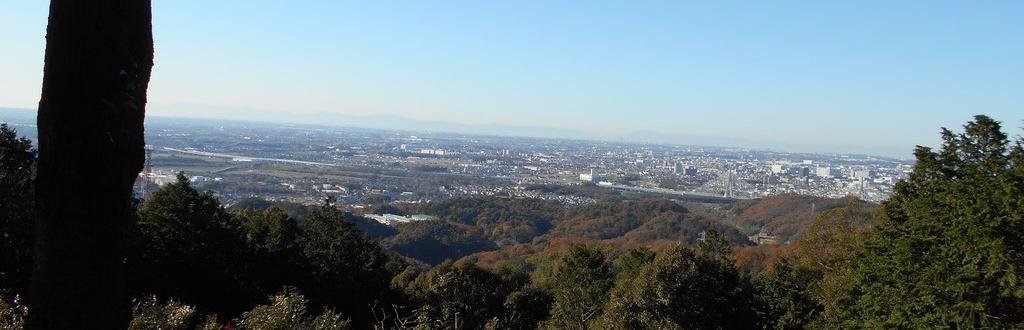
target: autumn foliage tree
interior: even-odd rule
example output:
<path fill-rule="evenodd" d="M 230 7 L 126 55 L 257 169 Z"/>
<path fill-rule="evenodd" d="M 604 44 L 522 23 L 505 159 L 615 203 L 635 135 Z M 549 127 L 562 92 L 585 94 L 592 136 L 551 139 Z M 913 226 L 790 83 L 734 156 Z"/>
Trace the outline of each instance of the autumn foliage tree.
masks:
<path fill-rule="evenodd" d="M 821 328 L 841 328 L 844 314 L 848 308 L 849 300 L 845 294 L 851 288 L 856 270 L 855 259 L 876 220 L 875 208 L 855 200 L 850 200 L 846 206 L 821 212 L 802 234 L 799 239 L 788 247 L 780 259 L 754 278 L 757 293 L 759 317 L 764 327 L 778 329 Z"/>

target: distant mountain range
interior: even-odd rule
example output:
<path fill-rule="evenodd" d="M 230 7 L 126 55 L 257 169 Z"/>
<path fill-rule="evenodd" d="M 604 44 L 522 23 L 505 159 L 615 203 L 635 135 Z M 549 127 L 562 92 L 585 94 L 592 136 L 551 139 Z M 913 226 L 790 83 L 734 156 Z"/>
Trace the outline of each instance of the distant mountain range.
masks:
<path fill-rule="evenodd" d="M 578 130 L 559 128 L 495 124 L 474 125 L 440 121 L 414 119 L 396 115 L 356 115 L 340 113 L 323 112 L 308 114 L 297 114 L 259 109 L 246 109 L 197 105 L 176 105 L 161 107 L 159 112 L 174 112 L 182 115 L 166 118 L 184 118 L 272 123 L 364 128 L 418 132 L 548 138 L 576 139 L 601 141 L 745 148 L 764 150 L 833 154 L 854 154 L 877 155 L 907 160 L 911 153 L 912 145 L 904 148 L 826 145 L 743 139 L 739 138 L 670 134 L 648 131 L 635 131 L 618 135 L 590 133 Z M 24 124 L 34 123 L 36 110 L 30 109 L 0 107 L 0 121 Z M 34 138 L 36 132 L 21 132 Z M 164 116 L 150 114 L 149 118 L 160 118 Z"/>

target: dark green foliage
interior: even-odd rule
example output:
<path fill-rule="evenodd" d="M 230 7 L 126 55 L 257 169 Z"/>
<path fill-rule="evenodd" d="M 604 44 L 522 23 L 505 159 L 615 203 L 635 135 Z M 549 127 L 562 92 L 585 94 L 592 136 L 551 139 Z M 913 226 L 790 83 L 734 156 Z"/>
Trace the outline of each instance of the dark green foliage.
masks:
<path fill-rule="evenodd" d="M 201 193 L 193 188 L 186 177 L 179 175 L 178 181 L 153 192 L 139 209 L 138 234 L 134 237 L 133 244 L 137 253 L 131 261 L 130 287 L 138 294 L 154 293 L 161 297 L 181 299 L 185 303 L 229 315 L 240 313 L 260 298 L 244 278 L 249 258 L 239 222 L 221 206 L 216 197 L 209 192 Z"/>
<path fill-rule="evenodd" d="M 255 197 L 247 197 L 249 198 L 244 198 L 231 205 L 229 209 L 234 212 L 249 211 L 262 211 L 267 209 L 273 206 L 272 202 L 261 198 Z"/>
<path fill-rule="evenodd" d="M 725 236 L 714 230 L 709 230 L 704 232 L 704 239 L 698 242 L 696 250 L 702 254 L 707 256 L 711 256 L 719 258 L 728 258 L 732 252 L 732 246 L 728 239 Z"/>
<path fill-rule="evenodd" d="M 391 204 L 377 204 L 369 207 L 365 210 L 366 214 L 392 214 L 396 215 L 405 216 L 409 215 L 406 211 L 402 209 Z"/>
<path fill-rule="evenodd" d="M 315 302 L 324 306 L 334 306 L 340 313 L 353 316 L 353 321 L 357 326 L 367 324 L 370 320 L 367 312 L 375 302 L 385 298 L 393 275 L 388 266 L 389 258 L 380 247 L 358 230 L 353 222 L 356 216 L 341 211 L 328 204 L 314 210 L 306 222 L 304 230 L 305 234 L 303 253 L 309 264 L 312 281 L 309 285 L 301 288 Z"/>
<path fill-rule="evenodd" d="M 629 281 L 645 267 L 654 261 L 656 254 L 648 248 L 644 247 L 637 247 L 629 250 L 619 260 L 617 265 L 618 269 L 617 281 Z"/>
<path fill-rule="evenodd" d="M 536 329 L 541 322 L 549 317 L 551 306 L 553 302 L 553 298 L 550 292 L 533 286 L 525 286 L 507 295 L 503 305 L 505 311 L 501 318 L 496 321 L 494 328 L 499 329 Z"/>
<path fill-rule="evenodd" d="M 30 140 L 17 137 L 16 131 L 8 127 L 6 123 L 0 123 L 0 289 L 13 289 L 17 292 L 26 293 L 31 269 L 34 204 L 34 166 L 36 157 Z"/>
<path fill-rule="evenodd" d="M 270 201 L 256 197 L 248 197 L 240 200 L 229 207 L 229 211 L 233 212 L 252 211 L 262 211 L 271 208 L 275 208 L 279 209 L 285 213 L 290 217 L 300 222 L 304 221 L 309 215 L 311 211 L 311 207 L 297 203 L 285 201 Z"/>
<path fill-rule="evenodd" d="M 413 300 L 421 304 L 419 319 L 421 325 L 434 329 L 481 329 L 488 322 L 502 316 L 504 300 L 515 289 L 514 284 L 505 281 L 498 275 L 467 262 L 453 262 L 449 261 L 435 267 L 417 278 L 406 291 Z"/>
<path fill-rule="evenodd" d="M 259 293 L 270 294 L 287 285 L 297 285 L 310 282 L 309 273 L 309 266 L 303 253 L 304 238 L 305 234 L 299 226 L 296 220 L 290 217 L 283 211 L 275 207 L 271 207 L 262 211 L 242 211 L 236 214 L 242 225 L 242 233 L 248 248 L 246 252 L 249 256 L 249 260 L 245 276 Z"/>
<path fill-rule="evenodd" d="M 606 261 L 604 253 L 600 250 L 579 246 L 574 246 L 565 252 L 554 265 L 552 280 L 552 292 L 554 300 L 551 312 L 551 318 L 545 322 L 545 327 L 556 329 L 590 329 L 601 315 L 613 282 L 614 275 L 611 268 Z"/>
<path fill-rule="evenodd" d="M 726 234 L 731 242 L 744 245 L 747 239 L 737 229 L 701 219 L 679 203 L 662 199 L 643 199 L 638 201 L 623 201 L 607 200 L 592 204 L 567 209 L 556 221 L 556 225 L 549 236 L 574 238 L 605 239 L 624 237 L 632 241 L 672 240 L 696 243 L 699 233 L 708 229 L 714 229 Z"/>
<path fill-rule="evenodd" d="M 388 284 L 394 272 L 389 269 L 402 269 L 403 265 L 387 256 L 380 247 L 356 228 L 355 221 L 360 218 L 327 205 L 314 208 L 303 224 L 275 206 L 243 208 L 236 214 L 227 213 L 214 195 L 196 191 L 182 175 L 178 181 L 154 191 L 139 209 L 139 222 L 132 232 L 133 242 L 138 252 L 131 260 L 132 288 L 136 295 L 155 293 L 159 297 L 173 297 L 206 313 L 215 313 L 226 318 L 233 318 L 284 286 L 293 286 L 309 293 L 310 303 L 317 309 L 329 307 L 353 316 L 355 325 L 368 325 L 371 320 L 367 312 L 374 302 L 390 299 Z"/>
<path fill-rule="evenodd" d="M 170 329 L 216 326 L 216 318 L 198 316 L 216 313 L 248 329 L 323 329 L 379 327 L 441 329 L 608 329 L 1011 328 L 1024 326 L 1024 165 L 1024 149 L 1019 141 L 1013 145 L 993 120 L 979 115 L 960 135 L 945 130 L 942 150 L 917 149 L 918 163 L 910 179 L 897 185 L 895 195 L 876 213 L 875 207 L 852 198 L 815 215 L 794 243 L 779 246 L 779 252 L 752 281 L 738 271 L 733 256 L 734 229 L 723 234 L 678 203 L 663 200 L 609 201 L 578 207 L 562 207 L 544 202 L 499 200 L 473 205 L 470 200 L 412 206 L 390 206 L 394 211 L 439 214 L 443 220 L 406 223 L 384 236 L 383 243 L 402 254 L 441 265 L 428 269 L 411 266 L 388 254 L 362 230 L 368 220 L 327 205 L 303 208 L 304 218 L 298 219 L 272 202 L 246 201 L 229 214 L 211 193 L 197 192 L 184 177 L 158 190 L 138 208 L 139 223 L 128 232 L 135 252 L 129 258 L 135 303 L 133 327 Z M 581 246 L 571 239 L 577 232 L 595 239 L 676 239 L 679 244 L 656 253 L 646 247 L 629 248 L 612 266 L 603 250 Z M 483 269 L 476 258 L 440 262 L 497 247 L 492 239 L 513 243 L 529 237 L 533 244 L 549 244 L 553 249 L 524 257 L 508 257 Z M 26 312 L 5 293 L 0 301 L 0 325 L 20 324 Z M 27 143 L 11 147 L 30 170 L 32 157 Z M 27 181 L 3 182 L 5 194 Z M 545 232 L 516 237 L 516 227 Z M 3 234 L 17 238 L 17 234 L 6 221 Z M 759 205 L 743 212 L 773 213 Z M 22 167 L 4 165 L 4 175 Z"/>
<path fill-rule="evenodd" d="M 512 292 L 507 294 L 502 305 L 503 311 L 501 316 L 493 319 L 487 326 L 492 329 L 536 329 L 540 322 L 548 318 L 553 298 L 548 290 L 538 287 L 536 283 L 532 283 L 529 272 L 533 265 L 522 260 L 511 260 L 500 265 L 496 270 L 497 274 L 501 277 L 503 284 Z"/>
<path fill-rule="evenodd" d="M 745 282 L 726 255 L 718 253 L 717 242 L 695 250 L 679 246 L 661 252 L 653 262 L 645 266 L 630 280 L 620 280 L 612 292 L 603 320 L 605 327 L 615 329 L 745 329 L 754 325 L 748 289 Z"/>
<path fill-rule="evenodd" d="M 548 232 L 552 226 L 552 218 L 560 212 L 562 208 L 555 203 L 550 201 L 531 199 L 470 198 L 441 201 L 428 204 L 416 211 L 437 216 L 442 219 L 465 225 L 469 225 L 481 228 L 483 232 L 488 235 L 490 240 L 504 244 L 529 243 L 533 238 Z"/>
<path fill-rule="evenodd" d="M 573 209 L 570 214 L 566 215 L 565 220 L 559 222 L 554 231 L 558 234 L 564 236 L 599 239 L 608 239 L 624 235 L 628 232 L 641 226 L 647 220 L 659 217 L 671 217 L 683 221 L 688 210 L 681 205 L 665 200 L 644 200 L 637 202 L 628 201 L 624 202 L 606 202 Z"/>
<path fill-rule="evenodd" d="M 237 213 L 241 221 L 246 240 L 250 247 L 262 253 L 281 253 L 298 249 L 301 245 L 298 240 L 301 235 L 300 229 L 296 220 L 288 216 L 284 211 L 274 207 L 259 211 L 245 211 Z"/>
<path fill-rule="evenodd" d="M 7 293 L 0 290 L 0 329 L 22 329 L 24 326 L 28 310 L 26 306 L 24 306 L 19 296 L 9 296 Z"/>
<path fill-rule="evenodd" d="M 174 330 L 209 329 L 220 329 L 216 322 L 216 317 L 212 315 L 201 317 L 194 306 L 185 305 L 173 300 L 161 302 L 156 296 L 153 295 L 134 301 L 132 308 L 132 319 L 127 329 L 134 330 L 159 329 Z"/>
<path fill-rule="evenodd" d="M 399 233 L 387 239 L 383 243 L 389 249 L 403 255 L 434 265 L 438 264 L 446 260 L 453 260 L 477 252 L 497 249 L 497 245 L 488 239 L 480 229 L 460 224 L 443 221 L 416 221 L 396 225 Z"/>
<path fill-rule="evenodd" d="M 284 201 L 270 201 L 256 197 L 249 197 L 241 200 L 230 206 L 229 210 L 235 213 L 240 214 L 253 211 L 264 211 L 270 209 L 277 209 L 296 221 L 301 227 L 317 207 Z M 350 219 L 356 224 L 357 228 L 364 232 L 372 239 L 377 240 L 389 237 L 394 235 L 398 232 L 393 228 L 368 218 L 360 217 L 351 217 Z M 376 208 L 386 208 L 389 210 L 398 210 L 387 204 Z M 381 213 L 371 209 L 369 213 Z"/>
<path fill-rule="evenodd" d="M 351 218 L 358 229 L 364 233 L 371 239 L 376 240 L 382 240 L 397 234 L 398 230 L 390 226 L 381 223 L 375 220 L 360 216 L 356 216 Z"/>
<path fill-rule="evenodd" d="M 763 328 L 774 329 L 802 329 L 808 326 L 821 312 L 822 307 L 807 290 L 807 279 L 801 278 L 802 273 L 793 269 L 788 259 L 782 259 L 756 281 L 758 304 L 761 308 L 759 317 L 762 321 Z"/>
<path fill-rule="evenodd" d="M 343 330 L 352 328 L 350 322 L 342 315 L 330 309 L 326 309 L 322 313 L 315 317 L 307 311 L 309 301 L 300 293 L 291 288 L 286 288 L 284 291 L 269 297 L 270 304 L 257 306 L 240 317 L 237 322 L 239 329 L 266 330 L 296 330 L 300 329 L 319 330 Z"/>
<path fill-rule="evenodd" d="M 892 328 L 999 328 L 1019 326 L 1024 322 L 1024 196 L 1024 152 L 1019 141 L 1011 145 L 998 122 L 984 116 L 977 116 L 959 134 L 943 129 L 943 147 L 937 152 L 925 147 L 915 149 L 917 164 L 908 180 L 897 184 L 894 196 L 882 205 L 882 222 L 865 243 L 865 248 L 857 260 L 857 272 L 846 323 L 849 327 Z"/>

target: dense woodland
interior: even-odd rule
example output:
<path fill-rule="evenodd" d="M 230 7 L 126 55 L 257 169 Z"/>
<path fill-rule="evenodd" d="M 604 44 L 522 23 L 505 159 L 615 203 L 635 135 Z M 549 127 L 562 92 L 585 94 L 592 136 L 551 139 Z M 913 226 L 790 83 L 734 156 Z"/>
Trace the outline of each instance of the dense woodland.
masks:
<path fill-rule="evenodd" d="M 1024 326 L 1024 151 L 1020 137 L 1011 142 L 995 120 L 979 115 L 958 133 L 943 129 L 941 149 L 917 148 L 917 165 L 907 181 L 898 183 L 894 197 L 878 206 L 851 199 L 833 201 L 792 196 L 737 202 L 725 208 L 709 208 L 667 200 L 608 198 L 587 206 L 563 206 L 549 201 L 497 198 L 448 200 L 422 204 L 377 205 L 373 211 L 405 214 L 424 213 L 440 218 L 388 227 L 353 214 L 326 200 L 322 205 L 309 206 L 252 199 L 225 208 L 213 193 L 195 190 L 184 176 L 133 204 L 135 219 L 126 229 L 128 293 L 133 300 L 130 328 L 137 329 L 335 329 L 358 328 L 397 329 L 585 329 L 1012 328 Z M 31 143 L 3 124 L 0 135 L 0 328 L 20 328 L 26 319 L 33 239 L 35 153 Z M 750 246 L 740 229 L 767 226 L 784 237 L 785 244 Z"/>

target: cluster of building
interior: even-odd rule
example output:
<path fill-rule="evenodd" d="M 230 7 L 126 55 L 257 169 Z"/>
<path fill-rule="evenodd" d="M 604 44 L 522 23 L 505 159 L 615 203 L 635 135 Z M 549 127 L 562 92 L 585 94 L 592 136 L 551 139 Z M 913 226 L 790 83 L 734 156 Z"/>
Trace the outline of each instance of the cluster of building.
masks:
<path fill-rule="evenodd" d="M 437 220 L 437 217 L 429 215 L 419 214 L 409 216 L 405 216 L 385 213 L 386 214 L 364 214 L 363 216 L 389 226 L 393 226 L 397 224 L 418 221 L 428 221 Z"/>
<path fill-rule="evenodd" d="M 781 194 L 800 194 L 827 197 L 857 196 L 870 201 L 884 201 L 892 192 L 892 186 L 909 172 L 912 163 L 902 160 L 862 155 L 832 155 L 791 153 L 734 148 L 622 143 L 612 142 L 405 132 L 359 129 L 287 126 L 230 122 L 214 123 L 204 121 L 148 124 L 147 137 L 158 157 L 153 157 L 153 166 L 168 174 L 184 170 L 188 175 L 220 178 L 215 182 L 204 183 L 228 199 L 258 195 L 304 202 L 321 201 L 324 195 L 337 195 L 340 201 L 353 204 L 369 201 L 421 201 L 475 195 L 549 198 L 568 203 L 587 203 L 587 198 L 575 198 L 523 189 L 527 185 L 571 185 L 591 184 L 608 187 L 738 198 L 753 198 Z M 152 170 L 142 176 L 158 178 Z"/>

